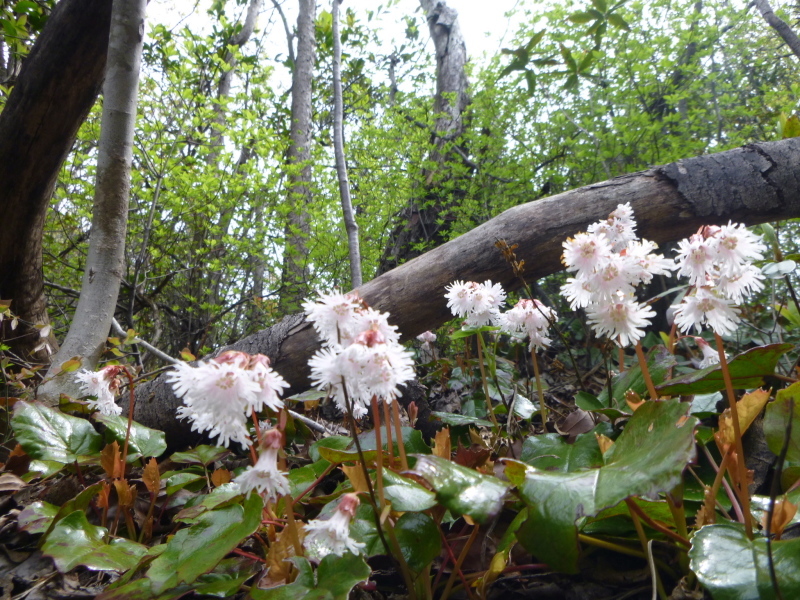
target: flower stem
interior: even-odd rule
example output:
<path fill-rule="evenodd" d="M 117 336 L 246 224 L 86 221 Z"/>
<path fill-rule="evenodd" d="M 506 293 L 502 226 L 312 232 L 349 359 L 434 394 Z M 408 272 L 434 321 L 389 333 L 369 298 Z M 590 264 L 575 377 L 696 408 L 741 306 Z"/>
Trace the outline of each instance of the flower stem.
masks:
<path fill-rule="evenodd" d="M 498 432 L 500 430 L 500 426 L 494 414 L 488 388 L 488 381 L 486 375 L 483 357 L 483 352 L 484 342 L 482 334 L 478 331 L 477 335 L 478 341 L 477 349 L 478 347 L 478 359 L 486 405 L 488 413 Z"/>
<path fill-rule="evenodd" d="M 535 348 L 531 350 L 531 354 L 536 384 L 540 407 L 540 412 L 542 423 L 543 431 L 547 433 L 547 425 L 548 413 L 543 392 L 543 388 L 541 380 L 541 376 L 538 364 Z"/>
<path fill-rule="evenodd" d="M 474 525 L 471 533 L 454 566 L 441 597 L 442 600 L 447 600 L 450 594 L 457 575 L 461 570 L 462 565 L 477 535 L 479 529 L 479 525 Z"/>
<path fill-rule="evenodd" d="M 735 448 L 738 456 L 736 461 L 738 469 L 737 479 L 738 483 L 734 481 L 734 488 L 738 493 L 744 519 L 745 528 L 748 539 L 753 538 L 749 493 L 747 482 L 747 476 L 741 430 L 736 399 L 726 357 L 722 338 L 715 331 L 715 337 L 720 363 L 729 403 L 733 423 Z"/>
<path fill-rule="evenodd" d="M 392 430 L 390 423 L 392 420 L 390 414 L 389 404 L 384 399 L 383 406 L 383 415 L 387 437 L 388 465 L 390 469 L 394 467 L 394 454 Z M 393 402 L 397 401 L 393 398 Z"/>
<path fill-rule="evenodd" d="M 658 400 L 659 397 L 649 372 L 645 355 L 640 341 L 637 341 L 635 349 L 640 366 L 651 400 Z"/>
<path fill-rule="evenodd" d="M 408 470 L 409 468 L 402 432 L 402 428 L 400 420 L 398 402 L 395 398 L 391 404 L 392 412 L 400 457 L 402 470 Z"/>
<path fill-rule="evenodd" d="M 377 455 L 376 453 L 376 482 L 379 505 L 381 511 L 386 504 L 383 492 L 383 446 L 382 442 L 380 416 L 376 396 L 372 395 L 371 406 L 373 416 Z"/>

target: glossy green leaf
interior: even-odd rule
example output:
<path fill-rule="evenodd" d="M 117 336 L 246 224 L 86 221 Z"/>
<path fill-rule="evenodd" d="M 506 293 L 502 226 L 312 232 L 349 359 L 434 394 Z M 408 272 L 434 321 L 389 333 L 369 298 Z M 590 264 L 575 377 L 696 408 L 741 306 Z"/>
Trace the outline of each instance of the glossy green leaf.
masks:
<path fill-rule="evenodd" d="M 316 571 L 316 577 L 308 560 L 302 557 L 292 557 L 292 561 L 298 569 L 299 573 L 297 578 L 292 584 L 268 589 L 251 588 L 250 594 L 253 600 L 346 600 L 354 586 L 369 577 L 371 570 L 361 557 L 348 553 L 343 556 L 329 555 L 322 559 Z"/>
<path fill-rule="evenodd" d="M 114 539 L 109 545 L 104 542 L 107 529 L 89 524 L 83 511 L 75 511 L 59 521 L 48 535 L 42 546 L 42 552 L 53 559 L 58 570 L 64 574 L 80 564 L 92 570 L 106 570 L 125 571 L 135 566 L 147 550 L 145 546 L 125 539 Z"/>
<path fill-rule="evenodd" d="M 767 404 L 763 424 L 764 432 L 769 448 L 774 454 L 779 455 L 786 441 L 787 426 L 791 417 L 791 433 L 789 438 L 786 459 L 792 463 L 800 463 L 800 382 L 796 382 L 788 387 L 777 392 L 775 400 Z"/>
<path fill-rule="evenodd" d="M 20 530 L 33 534 L 45 533 L 49 528 L 60 508 L 47 502 L 37 501 L 25 507 L 19 514 L 17 518 L 17 525 Z"/>
<path fill-rule="evenodd" d="M 433 411 L 432 415 L 444 423 L 450 426 L 469 426 L 482 427 L 491 429 L 493 425 L 490 421 L 483 419 L 452 413 Z"/>
<path fill-rule="evenodd" d="M 640 366 L 637 362 L 612 379 L 611 392 L 613 401 L 609 403 L 608 390 L 606 386 L 599 395 L 599 400 L 604 406 L 617 409 L 624 413 L 631 410 L 625 399 L 625 395 L 630 389 L 643 397 L 647 396 L 647 386 Z M 677 364 L 674 356 L 668 352 L 664 346 L 658 345 L 649 351 L 646 358 L 649 372 L 655 386 L 665 381 L 671 369 Z"/>
<path fill-rule="evenodd" d="M 476 328 L 463 328 L 454 332 L 450 336 L 450 340 L 456 340 L 464 338 L 480 333 L 485 332 L 498 331 L 500 328 L 492 326 L 486 325 L 488 326 L 484 326 Z"/>
<path fill-rule="evenodd" d="M 401 476 L 387 469 L 383 471 L 384 493 L 386 500 L 391 502 L 393 510 L 400 512 L 417 512 L 426 510 L 436 505 L 435 494 L 412 480 Z"/>
<path fill-rule="evenodd" d="M 232 550 L 260 527 L 263 504 L 261 497 L 252 492 L 242 505 L 237 504 L 204 513 L 188 528 L 180 530 L 170 539 L 164 552 L 153 561 L 147 573 L 153 592 L 157 594 L 185 583 L 190 585 L 201 575 L 210 571 Z"/>
<path fill-rule="evenodd" d="M 737 523 L 721 523 L 701 528 L 692 538 L 692 546 L 689 552 L 690 566 L 714 600 L 772 599 L 777 597 L 770 578 L 766 541 L 762 536 L 749 541 L 743 526 Z M 800 538 L 786 541 L 777 541 L 772 543 L 773 562 L 776 576 L 783 598 L 800 598 Z"/>
<path fill-rule="evenodd" d="M 783 343 L 768 345 L 750 349 L 734 357 L 729 363 L 729 368 L 734 388 L 743 389 L 751 389 L 763 385 L 763 377 L 773 375 L 777 363 L 781 356 L 794 348 L 793 344 Z M 697 394 L 707 394 L 722 390 L 725 386 L 720 365 L 714 365 L 679 377 L 662 384 L 656 384 L 657 389 L 660 393 L 673 396 Z"/>
<path fill-rule="evenodd" d="M 430 447 L 426 445 L 420 431 L 410 427 L 402 427 L 401 430 L 403 438 L 403 443 L 407 454 L 428 454 L 431 452 Z M 374 429 L 359 435 L 359 440 L 364 451 L 376 450 L 377 448 L 375 433 Z M 386 430 L 385 424 L 381 426 L 381 436 L 384 449 L 388 449 Z M 392 435 L 393 443 L 397 444 L 396 436 Z M 393 426 L 391 428 L 393 434 L 396 432 Z"/>
<path fill-rule="evenodd" d="M 588 432 L 577 436 L 574 443 L 570 444 L 563 436 L 553 433 L 531 436 L 524 441 L 520 460 L 542 471 L 552 471 L 569 472 L 588 468 L 599 467 L 603 465 L 603 457 L 594 432 Z"/>
<path fill-rule="evenodd" d="M 70 463 L 76 461 L 79 457 L 98 454 L 102 447 L 102 438 L 87 420 L 64 414 L 57 410 L 38 403 L 19 401 L 14 406 L 14 412 L 11 423 L 18 442 L 29 456 L 36 459 Z"/>
<path fill-rule="evenodd" d="M 499 511 L 502 506 L 506 492 L 509 486 L 495 477 L 482 474 L 442 458 L 430 455 L 417 455 L 417 462 L 411 472 L 426 480 L 434 490 L 440 504 L 455 513 L 468 515 L 478 522 L 484 522 Z"/>
<path fill-rule="evenodd" d="M 352 442 L 352 438 L 347 436 L 333 436 L 329 437 L 323 438 L 310 446 L 309 451 L 309 456 L 313 462 L 317 462 L 322 458 L 320 452 L 320 448 L 328 448 L 338 450 L 346 450 Z"/>
<path fill-rule="evenodd" d="M 166 451 L 167 447 L 164 432 L 152 429 L 139 424 L 134 421 L 131 425 L 129 444 L 128 463 L 143 457 L 151 457 L 158 458 Z M 114 439 L 119 442 L 120 448 L 124 444 L 127 432 L 128 419 L 114 415 L 105 415 L 98 413 L 94 419 L 106 426 Z"/>
<path fill-rule="evenodd" d="M 207 466 L 217 461 L 231 453 L 229 449 L 222 447 L 205 445 L 201 445 L 184 452 L 176 452 L 169 457 L 173 462 L 183 464 L 197 464 Z"/>
<path fill-rule="evenodd" d="M 416 573 L 420 572 L 441 553 L 441 541 L 438 528 L 432 518 L 426 514 L 408 512 L 400 517 L 394 527 L 394 533 L 403 556 L 410 569 Z"/>
<path fill-rule="evenodd" d="M 180 473 L 177 473 L 171 476 L 166 479 L 166 493 L 168 496 L 173 494 L 179 490 L 199 481 L 205 481 L 204 475 L 190 472 L 184 472 Z"/>
<path fill-rule="evenodd" d="M 531 467 L 516 461 L 507 461 L 506 473 L 510 481 L 517 486 L 523 499 L 529 507 L 529 517 L 517 534 L 524 547 L 555 569 L 567 572 L 577 572 L 578 553 L 576 520 L 583 516 L 593 516 L 631 496 L 655 497 L 659 492 L 670 490 L 680 481 L 683 469 L 694 456 L 694 429 L 698 419 L 687 415 L 689 405 L 676 400 L 644 403 L 632 416 L 622 433 L 605 456 L 605 465 L 599 468 L 567 472 L 551 472 Z"/>
<path fill-rule="evenodd" d="M 237 483 L 227 483 L 215 488 L 209 493 L 189 500 L 182 510 L 176 514 L 173 520 L 188 523 L 192 522 L 205 512 L 216 509 L 239 500 L 243 496 Z"/>

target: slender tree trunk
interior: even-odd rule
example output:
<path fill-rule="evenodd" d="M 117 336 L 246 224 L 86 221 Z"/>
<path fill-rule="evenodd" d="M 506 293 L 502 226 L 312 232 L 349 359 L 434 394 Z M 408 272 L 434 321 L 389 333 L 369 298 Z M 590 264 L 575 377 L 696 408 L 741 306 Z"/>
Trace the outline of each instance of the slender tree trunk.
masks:
<path fill-rule="evenodd" d="M 800 39 L 787 23 L 778 17 L 775 13 L 767 0 L 754 0 L 754 4 L 768 24 L 777 32 L 787 45 L 793 54 L 800 59 Z"/>
<path fill-rule="evenodd" d="M 292 96 L 290 138 L 290 147 L 288 153 L 288 194 L 287 203 L 289 208 L 285 230 L 285 241 L 280 304 L 281 311 L 285 313 L 297 310 L 308 291 L 308 275 L 307 270 L 308 252 L 307 241 L 310 230 L 308 207 L 312 200 L 311 135 L 312 113 L 312 86 L 315 57 L 315 0 L 299 0 L 299 12 L 297 26 L 297 49 L 292 81 Z"/>
<path fill-rule="evenodd" d="M 434 329 L 452 317 L 444 299 L 445 286 L 455 279 L 498 282 L 511 292 L 521 285 L 493 243 L 504 238 L 509 244 L 518 243 L 517 257 L 525 261 L 525 274 L 529 282 L 563 269 L 560 259 L 564 240 L 606 216 L 620 203 L 630 202 L 636 216 L 639 236 L 661 243 L 692 235 L 702 224 L 726 224 L 730 219 L 750 225 L 776 220 L 800 217 L 800 138 L 750 145 L 739 149 L 684 160 L 602 182 L 515 207 L 459 237 L 365 284 L 357 291 L 375 309 L 389 312 L 405 341 L 426 330 Z M 269 355 L 273 365 L 292 386 L 288 393 L 298 393 L 310 387 L 308 360 L 319 346 L 319 338 L 301 314 L 289 315 L 276 326 L 247 337 L 226 348 Z M 187 424 L 171 418 L 179 403 L 163 375 L 137 389 L 137 397 L 147 401 L 137 402 L 136 421 L 165 430 L 174 445 L 191 439 Z"/>
<path fill-rule="evenodd" d="M 40 396 L 48 402 L 57 403 L 59 392 L 78 397 L 79 387 L 72 373 L 58 373 L 62 364 L 73 357 L 80 357 L 84 368 L 95 369 L 105 344 L 114 315 L 125 263 L 124 255 L 137 98 L 147 0 L 113 0 L 106 76 L 103 91 L 103 107 L 90 241 L 78 305 L 66 339 L 54 359 Z"/>
<path fill-rule="evenodd" d="M 431 248 L 439 245 L 447 240 L 454 217 L 450 210 L 464 198 L 466 186 L 457 182 L 455 186 L 444 186 L 445 182 L 452 177 L 447 163 L 461 160 L 468 155 L 460 140 L 465 130 L 464 116 L 469 105 L 466 46 L 459 25 L 457 12 L 441 0 L 419 0 L 426 14 L 436 53 L 436 95 L 434 101 L 434 111 L 437 115 L 431 140 L 432 148 L 428 160 L 433 166 L 423 172 L 424 190 L 422 197 L 413 200 L 399 217 L 400 222 L 395 229 L 381 259 L 378 272 L 383 273 Z"/>
<path fill-rule="evenodd" d="M 334 111 L 334 120 L 333 124 L 335 161 L 344 220 L 347 236 L 351 278 L 351 288 L 359 287 L 362 283 L 361 260 L 359 242 L 359 231 L 353 209 L 344 148 L 343 113 L 343 102 L 340 64 L 341 60 L 341 44 L 339 28 L 339 8 L 342 0 L 332 0 L 333 69 Z"/>
<path fill-rule="evenodd" d="M 106 62 L 111 6 L 109 0 L 61 0 L 56 5 L 32 50 L 24 62 L 14 87 L 0 115 L 0 298 L 11 301 L 11 309 L 20 319 L 20 326 L 12 332 L 0 324 L 0 337 L 10 348 L 10 353 L 22 360 L 47 364 L 49 357 L 45 352 L 33 352 L 40 339 L 35 325 L 46 325 L 48 321 L 42 271 L 42 237 L 46 212 L 61 166 L 73 144 L 78 130 L 95 101 L 101 85 Z M 57 348 L 55 337 L 50 337 L 51 346 Z"/>

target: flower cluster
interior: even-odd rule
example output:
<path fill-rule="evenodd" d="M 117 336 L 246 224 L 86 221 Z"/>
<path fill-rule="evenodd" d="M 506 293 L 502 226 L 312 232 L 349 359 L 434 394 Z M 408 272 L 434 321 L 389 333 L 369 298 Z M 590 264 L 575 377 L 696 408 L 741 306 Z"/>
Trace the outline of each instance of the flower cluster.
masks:
<path fill-rule="evenodd" d="M 765 247 L 760 237 L 747 230 L 743 225 L 730 223 L 724 226 L 704 226 L 696 234 L 679 242 L 677 261 L 680 275 L 687 277 L 694 288 L 674 310 L 675 321 L 682 332 L 686 332 L 694 328 L 699 332 L 705 323 L 719 335 L 733 334 L 740 320 L 735 304 L 740 303 L 746 294 L 763 289 L 763 276 L 759 268 L 753 265 L 752 261 L 762 259 Z"/>
<path fill-rule="evenodd" d="M 542 349 L 548 347 L 552 341 L 547 335 L 550 324 L 556 320 L 557 316 L 556 312 L 536 299 L 521 299 L 513 308 L 501 315 L 500 322 L 501 329 L 512 336 L 522 334 L 530 338 L 529 350 L 536 348 Z"/>
<path fill-rule="evenodd" d="M 464 326 L 468 328 L 479 327 L 486 325 L 498 324 L 500 317 L 500 308 L 507 295 L 500 284 L 494 284 L 490 281 L 480 284 L 470 281 L 466 282 L 456 281 L 446 287 L 448 304 L 454 316 L 465 318 Z"/>
<path fill-rule="evenodd" d="M 112 416 L 120 415 L 123 408 L 115 403 L 115 397 L 119 387 L 119 381 L 117 377 L 122 368 L 114 365 L 102 368 L 98 373 L 83 369 L 75 375 L 80 384 L 85 395 L 96 396 L 96 400 L 91 400 L 87 403 L 89 408 L 98 410 L 101 414 Z"/>
<path fill-rule="evenodd" d="M 333 515 L 327 520 L 314 519 L 305 525 L 306 536 L 303 542 L 307 555 L 314 560 L 320 560 L 330 554 L 341 556 L 348 551 L 358 555 L 365 544 L 354 540 L 349 534 L 349 525 L 356 512 L 360 502 L 356 494 L 350 493 L 343 496 Z"/>
<path fill-rule="evenodd" d="M 281 495 L 285 495 L 290 493 L 289 481 L 284 474 L 280 472 L 277 464 L 278 452 L 281 448 L 283 436 L 279 430 L 271 429 L 262 434 L 260 453 L 255 465 L 249 467 L 242 473 L 234 479 L 233 483 L 238 484 L 242 493 L 247 494 L 254 489 L 268 501 L 277 499 Z"/>
<path fill-rule="evenodd" d="M 636 225 L 630 204 L 620 204 L 607 220 L 590 225 L 587 232 L 582 232 L 564 242 L 562 260 L 568 271 L 575 273 L 562 288 L 562 295 L 569 300 L 571 309 L 586 308 L 590 324 L 599 335 L 607 335 L 623 346 L 636 344 L 644 334 L 643 329 L 655 314 L 651 308 L 637 301 L 634 294 L 636 286 L 649 283 L 655 275 L 670 275 L 675 266 L 673 261 L 653 252 L 658 248 L 656 244 L 647 240 L 639 240 L 635 232 Z"/>
<path fill-rule="evenodd" d="M 246 417 L 267 407 L 277 411 L 284 405 L 279 396 L 289 386 L 281 376 L 269 367 L 269 358 L 261 354 L 255 355 L 234 351 L 226 351 L 216 358 L 194 367 L 180 362 L 168 376 L 177 397 L 182 398 L 184 406 L 180 407 L 177 412 L 179 418 L 188 418 L 193 422 L 192 429 L 201 432 L 210 430 L 210 436 L 219 436 L 219 444 L 226 446 L 232 441 L 237 442 L 244 446 L 251 444 L 246 425 Z"/>
<path fill-rule="evenodd" d="M 414 377 L 412 355 L 400 345 L 396 326 L 388 325 L 388 313 L 381 313 L 366 306 L 356 294 L 334 294 L 322 294 L 316 302 L 306 301 L 303 305 L 306 314 L 321 338 L 324 347 L 316 353 L 309 362 L 312 382 L 319 389 L 328 390 L 342 411 L 347 411 L 347 398 L 351 402 L 354 417 L 358 418 L 367 412 L 367 406 L 373 396 L 388 402 L 400 394 L 398 387 Z"/>

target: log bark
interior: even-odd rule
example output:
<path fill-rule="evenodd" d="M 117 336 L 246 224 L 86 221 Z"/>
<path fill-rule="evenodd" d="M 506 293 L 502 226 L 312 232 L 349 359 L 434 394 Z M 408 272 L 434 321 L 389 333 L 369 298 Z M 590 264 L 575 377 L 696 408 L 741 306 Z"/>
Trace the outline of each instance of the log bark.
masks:
<path fill-rule="evenodd" d="M 112 1 L 108 0 L 63 0 L 57 3 L 44 29 L 24 63 L 16 83 L 0 116 L 0 298 L 11 301 L 11 309 L 21 320 L 20 327 L 5 338 L 12 354 L 31 362 L 48 363 L 48 354 L 32 352 L 39 342 L 39 331 L 33 326 L 48 323 L 42 271 L 42 233 L 47 208 L 61 166 L 72 146 L 78 130 L 95 101 L 102 83 L 106 61 Z M 51 346 L 57 347 L 56 339 L 51 337 Z"/>
<path fill-rule="evenodd" d="M 683 160 L 587 186 L 513 208 L 465 234 L 361 286 L 357 291 L 374 308 L 391 313 L 390 319 L 406 340 L 451 319 L 443 294 L 445 285 L 457 279 L 501 282 L 507 290 L 517 289 L 520 285 L 494 244 L 497 239 L 519 244 L 516 256 L 525 261 L 525 272 L 529 281 L 561 270 L 562 241 L 608 215 L 620 203 L 631 202 L 641 237 L 661 243 L 686 237 L 705 224 L 721 224 L 732 220 L 750 225 L 800 216 L 800 137 L 776 142 L 754 144 L 730 151 Z M 277 325 L 220 350 L 231 349 L 268 354 L 274 366 L 292 386 L 287 395 L 309 389 L 307 361 L 319 346 L 314 330 L 301 315 L 289 315 Z M 179 403 L 162 376 L 138 388 L 135 419 L 143 424 L 164 429 L 173 445 L 191 441 L 186 423 L 175 422 L 173 416 Z"/>

